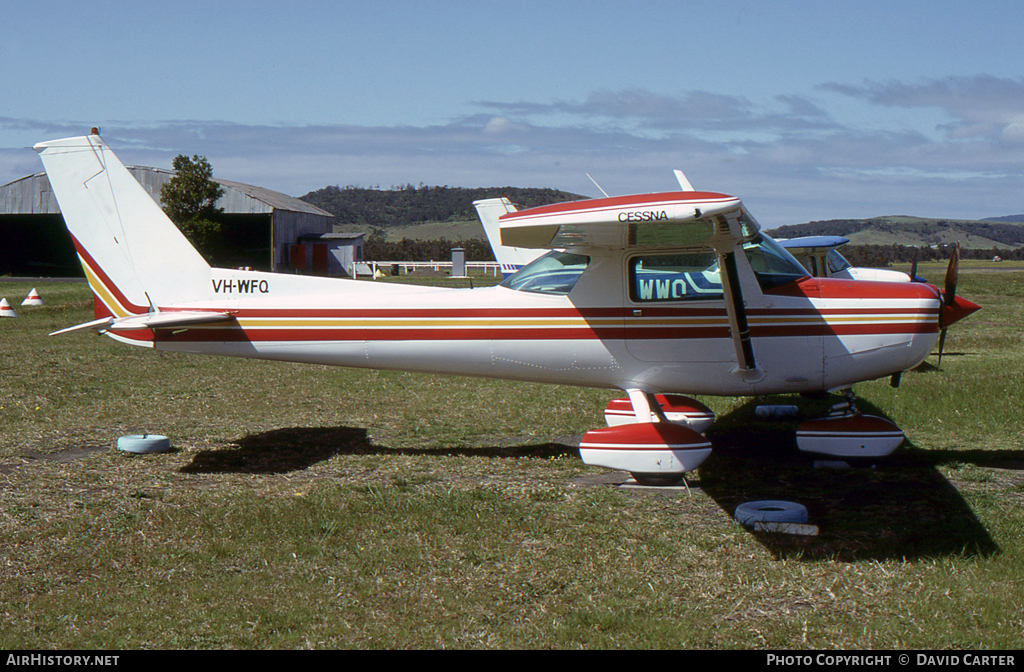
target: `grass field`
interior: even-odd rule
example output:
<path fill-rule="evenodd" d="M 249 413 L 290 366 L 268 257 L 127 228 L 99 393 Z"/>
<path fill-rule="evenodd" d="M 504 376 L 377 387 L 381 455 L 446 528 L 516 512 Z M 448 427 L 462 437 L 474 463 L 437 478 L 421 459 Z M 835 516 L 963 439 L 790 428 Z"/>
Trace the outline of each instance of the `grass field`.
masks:
<path fill-rule="evenodd" d="M 471 220 L 443 221 L 430 221 L 404 226 L 393 226 L 382 230 L 388 241 L 397 242 L 405 238 L 412 240 L 435 240 L 441 238 L 445 238 L 450 241 L 472 239 L 486 240 L 486 235 L 480 221 L 475 218 Z M 368 235 L 374 231 L 374 227 L 367 225 L 339 225 L 339 229 L 348 232 L 362 232 Z"/>
<path fill-rule="evenodd" d="M 1024 637 L 1024 270 L 987 273 L 964 269 L 958 292 L 984 308 L 951 330 L 941 370 L 933 357 L 892 389 L 885 380 L 858 385 L 861 409 L 888 416 L 905 430 L 909 441 L 877 469 L 819 470 L 796 452 L 790 424 L 755 421 L 752 407 L 762 401 L 801 403 L 810 415 L 821 407 L 795 399 L 705 399 L 721 417 L 710 435 L 716 450 L 682 490 L 626 489 L 619 475 L 581 464 L 573 438 L 603 424 L 602 409 L 614 393 L 599 390 L 154 353 L 83 334 L 49 338 L 47 332 L 91 319 L 91 299 L 84 283 L 39 285 L 46 307 L 19 307 L 31 284 L 0 283 L 20 318 L 0 320 L 0 642 L 2 648 L 437 648 L 1020 648 Z M 821 533 L 811 537 L 751 533 L 733 522 L 732 512 L 741 501 L 776 498 L 802 502 Z M 113 449 L 118 436 L 146 432 L 167 434 L 174 449 L 165 455 L 131 456 Z M 921 265 L 920 274 L 939 280 L 945 267 Z"/>

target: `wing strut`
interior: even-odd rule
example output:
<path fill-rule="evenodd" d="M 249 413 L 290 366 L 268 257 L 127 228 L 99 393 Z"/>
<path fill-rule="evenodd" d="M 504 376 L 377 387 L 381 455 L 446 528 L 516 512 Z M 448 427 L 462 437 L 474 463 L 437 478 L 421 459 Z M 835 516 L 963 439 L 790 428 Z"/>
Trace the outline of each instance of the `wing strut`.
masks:
<path fill-rule="evenodd" d="M 732 371 L 750 382 L 754 382 L 764 377 L 765 373 L 756 363 L 736 260 L 736 248 L 741 239 L 740 225 L 735 216 L 726 215 L 714 218 L 715 233 L 712 243 L 717 255 L 725 297 L 725 305 L 736 355 L 737 368 Z"/>
<path fill-rule="evenodd" d="M 725 272 L 723 276 L 723 284 L 726 297 L 726 306 L 738 363 L 742 371 L 751 371 L 757 368 L 750 336 L 749 328 L 736 263 L 735 252 L 731 251 L 724 254 L 719 254 L 719 265 Z"/>

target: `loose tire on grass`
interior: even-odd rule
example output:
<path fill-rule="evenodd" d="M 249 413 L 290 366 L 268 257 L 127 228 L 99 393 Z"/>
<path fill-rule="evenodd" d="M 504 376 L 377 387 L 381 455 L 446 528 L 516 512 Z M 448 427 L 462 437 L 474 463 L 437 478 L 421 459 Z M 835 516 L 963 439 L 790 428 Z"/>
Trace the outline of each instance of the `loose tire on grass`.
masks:
<path fill-rule="evenodd" d="M 802 524 L 808 521 L 807 510 L 803 505 L 793 502 L 778 500 L 762 500 L 758 501 L 747 502 L 738 506 L 735 512 L 735 518 L 741 525 L 752 526 L 756 522 L 793 523 Z"/>
<path fill-rule="evenodd" d="M 170 446 L 168 437 L 160 435 L 127 435 L 119 438 L 117 442 L 117 447 L 120 451 L 136 454 L 159 453 L 168 451 Z"/>

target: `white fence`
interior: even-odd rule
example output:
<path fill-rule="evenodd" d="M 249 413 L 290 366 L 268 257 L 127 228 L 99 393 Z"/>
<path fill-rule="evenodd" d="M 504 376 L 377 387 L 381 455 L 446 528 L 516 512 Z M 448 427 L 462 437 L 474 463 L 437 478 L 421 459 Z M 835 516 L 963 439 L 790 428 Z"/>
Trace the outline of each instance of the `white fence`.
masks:
<path fill-rule="evenodd" d="M 451 261 L 434 261 L 424 262 L 402 261 L 384 261 L 382 262 L 361 262 L 354 264 L 354 270 L 353 277 L 375 276 L 378 269 L 385 274 L 390 274 L 392 267 L 398 266 L 402 275 L 421 269 L 428 269 L 436 271 L 445 270 L 451 271 L 453 265 Z M 496 262 L 480 262 L 466 261 L 465 265 L 467 269 L 481 269 L 497 277 L 500 273 L 500 265 Z"/>

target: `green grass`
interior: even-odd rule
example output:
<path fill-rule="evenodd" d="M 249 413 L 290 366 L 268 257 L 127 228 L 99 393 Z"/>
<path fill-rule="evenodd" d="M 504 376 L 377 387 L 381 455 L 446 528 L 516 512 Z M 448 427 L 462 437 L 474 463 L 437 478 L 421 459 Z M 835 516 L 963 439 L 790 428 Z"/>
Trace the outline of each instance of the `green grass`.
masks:
<path fill-rule="evenodd" d="M 393 242 L 397 242 L 403 239 L 418 240 L 434 240 L 445 237 L 448 241 L 473 239 L 486 240 L 486 235 L 482 226 L 478 219 L 470 220 L 440 221 L 429 221 L 402 226 L 390 226 L 382 230 L 387 240 Z M 376 229 L 368 225 L 341 225 L 337 227 L 339 231 L 371 234 Z"/>
<path fill-rule="evenodd" d="M 50 331 L 91 319 L 91 301 L 84 283 L 40 285 L 46 307 L 19 307 L 30 285 L 0 284 L 21 317 L 0 322 L 0 572 L 0 644 L 6 648 L 809 648 L 1019 648 L 1024 630 L 1024 419 L 1022 415 L 1024 272 L 962 273 L 959 292 L 984 308 L 951 330 L 940 370 L 933 357 L 894 389 L 882 380 L 857 386 L 863 410 L 886 414 L 907 431 L 908 443 L 877 469 L 815 470 L 792 446 L 791 425 L 755 421 L 752 399 L 705 399 L 720 415 L 713 456 L 689 479 L 691 491 L 627 491 L 606 483 L 605 470 L 583 465 L 569 438 L 603 425 L 602 410 L 614 393 L 589 389 L 154 353 L 85 334 L 47 338 Z M 804 502 L 821 533 L 816 537 L 752 534 L 731 521 L 736 504 L 766 497 Z M 146 431 L 171 436 L 172 453 L 132 457 L 113 449 L 117 436 Z"/>
<path fill-rule="evenodd" d="M 486 235 L 479 220 L 474 219 L 465 221 L 432 221 L 401 227 L 391 227 L 384 230 L 387 240 L 396 242 L 406 238 L 414 240 L 435 240 L 443 237 L 449 240 L 460 240 L 473 239 L 486 240 Z"/>

